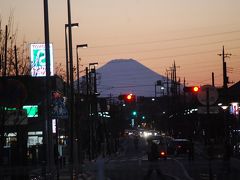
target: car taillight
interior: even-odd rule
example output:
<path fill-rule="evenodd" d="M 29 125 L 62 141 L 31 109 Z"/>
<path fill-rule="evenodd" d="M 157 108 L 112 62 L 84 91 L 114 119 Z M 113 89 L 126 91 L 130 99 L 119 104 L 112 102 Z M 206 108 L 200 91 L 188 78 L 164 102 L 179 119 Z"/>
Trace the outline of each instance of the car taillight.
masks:
<path fill-rule="evenodd" d="M 165 152 L 161 151 L 160 153 L 163 157 L 165 154 Z"/>

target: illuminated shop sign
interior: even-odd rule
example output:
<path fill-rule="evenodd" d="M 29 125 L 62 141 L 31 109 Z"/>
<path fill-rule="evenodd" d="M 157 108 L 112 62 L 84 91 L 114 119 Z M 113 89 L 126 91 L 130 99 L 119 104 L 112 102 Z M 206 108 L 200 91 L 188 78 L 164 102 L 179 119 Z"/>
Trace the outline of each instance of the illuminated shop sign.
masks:
<path fill-rule="evenodd" d="M 46 76 L 46 59 L 45 48 L 45 44 L 32 44 L 30 45 L 31 59 L 31 75 L 35 77 L 38 76 Z M 50 75 L 52 76 L 54 75 L 53 70 L 53 49 L 52 44 L 49 44 L 50 50 L 49 48 L 50 56 Z"/>

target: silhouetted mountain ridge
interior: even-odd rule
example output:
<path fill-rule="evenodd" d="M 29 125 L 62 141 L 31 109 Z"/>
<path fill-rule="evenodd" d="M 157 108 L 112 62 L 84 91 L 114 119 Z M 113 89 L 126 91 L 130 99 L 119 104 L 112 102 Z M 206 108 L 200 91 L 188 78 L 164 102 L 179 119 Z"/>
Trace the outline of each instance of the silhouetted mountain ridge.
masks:
<path fill-rule="evenodd" d="M 133 93 L 139 96 L 151 97 L 155 96 L 155 85 L 157 81 L 161 80 L 162 82 L 166 81 L 166 77 L 163 76 L 153 71 L 135 60 L 131 59 L 116 59 L 109 62 L 95 71 L 98 73 L 97 87 L 101 97 L 107 97 L 111 96 L 115 97 L 121 94 L 128 93 Z"/>

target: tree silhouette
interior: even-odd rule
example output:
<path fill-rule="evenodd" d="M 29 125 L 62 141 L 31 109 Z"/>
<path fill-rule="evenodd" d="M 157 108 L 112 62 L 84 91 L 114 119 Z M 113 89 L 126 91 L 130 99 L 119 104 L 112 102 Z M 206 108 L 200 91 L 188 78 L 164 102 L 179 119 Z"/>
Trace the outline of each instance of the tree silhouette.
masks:
<path fill-rule="evenodd" d="M 28 44 L 25 40 L 25 38 L 23 38 L 22 43 L 17 44 L 17 36 L 18 30 L 19 29 L 15 28 L 14 21 L 14 17 L 12 12 L 11 12 L 9 17 L 8 18 L 7 25 L 3 25 L 3 21 L 0 15 L 0 74 L 2 75 L 11 76 L 16 75 L 16 72 L 18 72 L 18 75 L 29 75 L 31 70 L 30 61 L 29 55 Z M 3 74 L 5 70 L 6 74 Z"/>

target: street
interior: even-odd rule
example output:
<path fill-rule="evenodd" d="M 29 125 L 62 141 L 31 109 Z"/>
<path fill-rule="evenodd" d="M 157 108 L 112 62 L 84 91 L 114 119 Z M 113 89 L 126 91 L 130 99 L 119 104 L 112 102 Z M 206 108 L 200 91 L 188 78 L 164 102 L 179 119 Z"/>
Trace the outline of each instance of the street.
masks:
<path fill-rule="evenodd" d="M 130 138 L 125 139 L 124 144 L 125 146 L 123 152 L 120 152 L 120 154 L 113 156 L 109 158 L 105 158 L 105 176 L 112 180 L 118 180 L 125 179 L 123 180 L 140 179 L 144 179 L 144 177 L 147 173 L 150 162 L 147 160 L 146 149 L 146 139 L 140 139 L 138 148 L 137 150 L 134 146 L 133 140 L 130 136 Z M 187 180 L 191 179 L 184 168 L 181 163 L 176 160 L 171 158 L 167 158 L 167 160 L 161 159 L 158 162 L 158 166 L 164 176 L 162 179 L 168 180 L 175 179 Z M 89 166 L 93 171 L 97 172 L 98 166 L 97 168 L 97 163 L 89 165 Z M 150 178 L 153 179 L 159 179 L 158 175 L 154 170 Z"/>
<path fill-rule="evenodd" d="M 171 155 L 165 160 L 160 158 L 157 165 L 160 170 L 164 176 L 162 177 L 158 176 L 157 172 L 155 170 L 148 179 L 157 180 L 155 179 L 162 180 L 160 179 L 168 180 L 224 180 L 228 179 L 231 180 L 235 180 L 240 179 L 240 174 L 236 164 L 240 163 L 231 161 L 231 170 L 232 171 L 228 172 L 224 165 L 227 165 L 220 159 L 212 160 L 210 165 L 210 161 L 206 159 L 203 155 L 199 154 L 201 151 L 201 146 L 196 146 L 196 152 L 194 161 L 188 161 L 188 155 L 184 154 L 176 157 Z M 149 163 L 151 163 L 147 160 L 146 149 L 146 139 L 140 139 L 139 144 L 137 149 L 135 148 L 132 137 L 127 137 L 123 142 L 124 147 L 122 151 L 118 154 L 103 158 L 104 163 L 104 167 L 99 168 L 104 170 L 104 175 L 107 179 L 112 180 L 142 180 L 146 175 L 148 171 Z M 88 169 L 92 171 L 95 177 L 98 173 L 99 167 L 98 163 L 94 162 L 95 163 L 88 163 Z M 212 179 L 210 178 L 209 174 L 210 166 L 212 171 Z"/>

